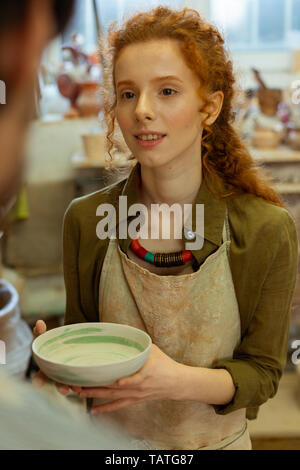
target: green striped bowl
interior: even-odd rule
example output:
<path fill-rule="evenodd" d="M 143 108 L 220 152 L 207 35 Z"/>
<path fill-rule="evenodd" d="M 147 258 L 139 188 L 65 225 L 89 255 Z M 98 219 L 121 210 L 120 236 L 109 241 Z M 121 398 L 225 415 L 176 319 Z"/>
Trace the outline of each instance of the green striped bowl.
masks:
<path fill-rule="evenodd" d="M 32 345 L 33 357 L 44 374 L 54 381 L 70 385 L 84 386 L 88 387 L 109 385 L 121 378 L 134 374 L 143 366 L 150 352 L 152 342 L 151 338 L 146 332 L 130 326 L 121 324 L 98 322 L 100 323 L 82 323 L 56 328 L 45 333 L 35 339 Z"/>

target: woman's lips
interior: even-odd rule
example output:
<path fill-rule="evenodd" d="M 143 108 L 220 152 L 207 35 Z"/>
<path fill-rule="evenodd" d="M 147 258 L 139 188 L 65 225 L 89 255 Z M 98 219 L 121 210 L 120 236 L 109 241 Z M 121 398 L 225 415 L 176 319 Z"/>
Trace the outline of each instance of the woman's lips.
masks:
<path fill-rule="evenodd" d="M 136 139 L 139 145 L 144 148 L 150 148 L 154 147 L 158 145 L 163 141 L 166 136 L 165 134 L 164 136 L 158 139 L 154 140 L 145 140 L 145 141 L 135 136 Z"/>

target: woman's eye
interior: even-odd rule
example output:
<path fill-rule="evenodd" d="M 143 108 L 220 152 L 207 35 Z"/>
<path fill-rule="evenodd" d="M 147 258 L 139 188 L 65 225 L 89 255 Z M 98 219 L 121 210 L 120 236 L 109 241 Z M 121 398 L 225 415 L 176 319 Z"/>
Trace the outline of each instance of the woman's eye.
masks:
<path fill-rule="evenodd" d="M 124 99 L 129 99 L 133 97 L 135 95 L 131 92 L 126 92 L 124 93 L 120 96 Z"/>
<path fill-rule="evenodd" d="M 176 91 L 172 89 L 166 88 L 162 90 L 163 95 L 166 96 L 170 96 L 176 93 Z"/>

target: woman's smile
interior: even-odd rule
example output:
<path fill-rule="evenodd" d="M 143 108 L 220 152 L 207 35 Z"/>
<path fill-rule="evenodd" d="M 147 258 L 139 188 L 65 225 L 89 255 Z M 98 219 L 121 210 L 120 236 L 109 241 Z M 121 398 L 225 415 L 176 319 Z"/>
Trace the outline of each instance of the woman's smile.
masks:
<path fill-rule="evenodd" d="M 139 145 L 144 148 L 151 148 L 156 147 L 161 143 L 163 142 L 166 136 L 165 134 L 143 134 L 141 135 L 135 136 L 136 139 Z"/>

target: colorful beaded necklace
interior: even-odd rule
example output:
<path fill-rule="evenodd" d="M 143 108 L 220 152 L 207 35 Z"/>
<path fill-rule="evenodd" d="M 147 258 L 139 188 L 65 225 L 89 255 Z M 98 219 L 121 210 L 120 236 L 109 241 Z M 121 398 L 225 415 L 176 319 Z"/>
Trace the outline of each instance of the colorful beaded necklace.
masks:
<path fill-rule="evenodd" d="M 192 251 L 186 250 L 178 252 L 170 253 L 157 253 L 155 254 L 143 248 L 140 244 L 137 238 L 135 238 L 130 245 L 133 252 L 143 260 L 154 265 L 158 267 L 165 267 L 180 266 L 193 259 Z"/>
<path fill-rule="evenodd" d="M 133 252 L 139 257 L 143 260 L 158 267 L 166 267 L 179 266 L 183 265 L 189 261 L 193 259 L 192 251 L 186 250 L 178 252 L 170 253 L 157 253 L 155 254 L 143 248 L 140 244 L 137 237 L 131 242 L 130 246 Z M 141 189 L 141 177 L 139 172 L 138 175 L 138 188 Z"/>

